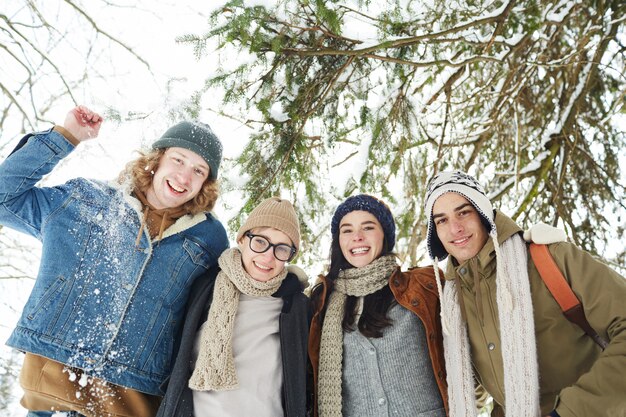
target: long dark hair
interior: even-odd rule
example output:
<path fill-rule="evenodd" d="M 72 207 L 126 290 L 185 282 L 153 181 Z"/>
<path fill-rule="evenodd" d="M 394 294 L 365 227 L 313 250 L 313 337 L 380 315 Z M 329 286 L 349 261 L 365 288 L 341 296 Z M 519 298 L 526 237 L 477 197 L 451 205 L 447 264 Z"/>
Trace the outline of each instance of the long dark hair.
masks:
<path fill-rule="evenodd" d="M 394 297 L 388 285 L 385 285 L 383 288 L 375 292 L 364 297 L 363 310 L 358 323 L 358 329 L 364 336 L 372 338 L 381 338 L 383 329 L 391 325 L 392 321 L 388 316 L 388 311 L 396 302 Z M 329 270 L 326 276 L 328 284 L 327 299 L 333 291 L 335 281 L 341 271 L 355 267 L 347 261 L 342 252 L 339 243 L 339 232 L 333 234 L 330 252 L 330 263 Z M 348 332 L 355 330 L 354 324 L 356 312 L 357 297 L 352 296 L 348 296 L 345 305 L 345 311 L 342 323 L 343 331 Z M 313 305 L 318 305 L 321 294 L 321 286 L 319 285 L 313 288 L 312 295 Z M 379 257 L 391 254 L 394 254 L 386 248 L 388 247 L 386 240 L 383 243 L 383 249 Z M 328 298 L 324 303 L 324 310 L 321 315 L 323 321 L 328 303 Z"/>

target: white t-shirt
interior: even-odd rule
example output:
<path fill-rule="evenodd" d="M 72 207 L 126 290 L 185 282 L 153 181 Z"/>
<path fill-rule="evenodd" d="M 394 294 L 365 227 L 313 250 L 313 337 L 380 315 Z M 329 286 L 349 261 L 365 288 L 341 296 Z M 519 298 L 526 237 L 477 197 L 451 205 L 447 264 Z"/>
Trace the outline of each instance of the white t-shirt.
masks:
<path fill-rule="evenodd" d="M 283 373 L 279 329 L 279 317 L 283 302 L 281 298 L 273 297 L 252 297 L 241 293 L 233 331 L 233 346 L 234 362 L 239 384 L 239 389 L 226 391 L 193 391 L 194 413 L 196 417 L 241 417 L 245 416 L 266 417 L 283 417 L 282 398 Z M 206 322 L 197 332 L 193 355 L 193 364 L 195 364 L 199 349 L 199 337 Z"/>

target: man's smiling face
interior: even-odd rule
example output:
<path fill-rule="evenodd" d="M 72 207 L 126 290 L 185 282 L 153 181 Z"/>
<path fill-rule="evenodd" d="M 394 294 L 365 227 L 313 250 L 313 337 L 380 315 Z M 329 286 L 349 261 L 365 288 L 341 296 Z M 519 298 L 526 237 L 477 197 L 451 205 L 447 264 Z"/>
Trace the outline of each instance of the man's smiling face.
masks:
<path fill-rule="evenodd" d="M 190 150 L 183 148 L 173 147 L 167 149 L 160 159 L 158 167 L 154 174 L 152 183 L 146 193 L 146 197 L 149 203 L 157 209 L 171 208 L 178 207 L 191 200 L 199 193 L 204 182 L 209 176 L 209 167 L 205 160 L 198 154 Z"/>
<path fill-rule="evenodd" d="M 461 195 L 455 192 L 448 192 L 439 197 L 434 203 L 432 214 L 437 234 L 446 251 L 460 263 L 472 258 L 477 255 L 487 241 L 489 236 L 486 228 L 481 221 L 479 214 L 473 205 L 465 198 Z"/>

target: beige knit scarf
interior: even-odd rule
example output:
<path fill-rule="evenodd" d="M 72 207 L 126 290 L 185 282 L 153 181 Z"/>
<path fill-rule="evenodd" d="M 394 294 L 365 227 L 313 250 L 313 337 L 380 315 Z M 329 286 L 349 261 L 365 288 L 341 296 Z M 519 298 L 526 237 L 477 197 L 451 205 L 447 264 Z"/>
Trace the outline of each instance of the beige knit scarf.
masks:
<path fill-rule="evenodd" d="M 496 291 L 503 363 L 504 363 L 505 409 L 506 417 L 540 417 L 538 368 L 532 302 L 527 267 L 527 253 L 525 244 L 519 235 L 515 235 L 503 242 L 501 249 L 498 243 L 497 234 L 493 231 L 491 235 L 495 247 L 497 263 Z M 450 417 L 477 417 L 474 390 L 474 377 L 471 362 L 467 328 L 463 322 L 456 281 L 447 281 L 443 290 L 441 315 L 444 335 L 444 349 L 447 374 Z M 437 278 L 440 293 L 441 287 Z M 438 268 L 434 267 L 438 276 Z"/>
<path fill-rule="evenodd" d="M 244 270 L 241 257 L 241 253 L 238 248 L 231 248 L 223 252 L 218 261 L 221 270 L 217 275 L 214 287 L 213 298 L 209 311 L 207 321 L 200 335 L 199 353 L 194 370 L 189 382 L 189 387 L 194 390 L 203 391 L 213 390 L 220 391 L 237 389 L 239 385 L 235 368 L 232 347 L 233 329 L 241 293 L 251 296 L 260 297 L 270 296 L 276 292 L 287 274 L 286 268 L 278 275 L 265 282 L 261 282 L 254 279 Z"/>
<path fill-rule="evenodd" d="M 354 296 L 359 297 L 359 309 L 362 309 L 363 297 L 379 290 L 388 284 L 389 277 L 397 267 L 395 255 L 385 255 L 363 267 L 342 270 L 334 284 L 334 289 L 330 296 L 323 324 L 320 344 L 318 390 L 319 417 L 342 416 L 342 370 L 343 348 L 343 333 L 342 324 L 347 296 Z M 354 321 L 358 323 L 358 319 Z"/>

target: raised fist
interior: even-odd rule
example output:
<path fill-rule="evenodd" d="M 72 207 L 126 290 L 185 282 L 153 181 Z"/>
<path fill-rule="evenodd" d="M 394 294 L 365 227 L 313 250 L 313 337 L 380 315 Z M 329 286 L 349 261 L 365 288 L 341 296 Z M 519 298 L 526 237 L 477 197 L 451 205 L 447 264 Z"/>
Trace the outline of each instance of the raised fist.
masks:
<path fill-rule="evenodd" d="M 102 123 L 103 119 L 99 114 L 92 111 L 88 108 L 82 105 L 76 107 L 68 112 L 63 127 L 69 131 L 80 142 L 97 137 Z"/>

